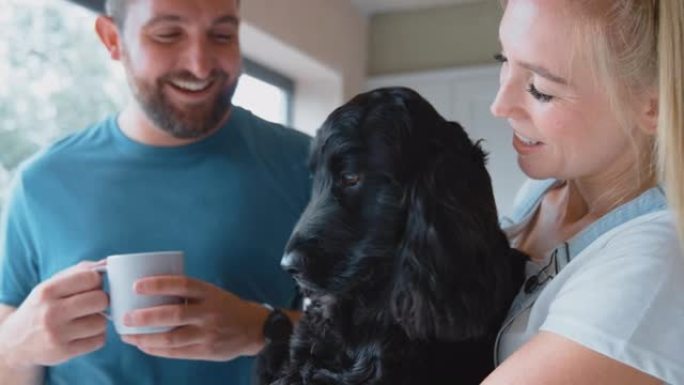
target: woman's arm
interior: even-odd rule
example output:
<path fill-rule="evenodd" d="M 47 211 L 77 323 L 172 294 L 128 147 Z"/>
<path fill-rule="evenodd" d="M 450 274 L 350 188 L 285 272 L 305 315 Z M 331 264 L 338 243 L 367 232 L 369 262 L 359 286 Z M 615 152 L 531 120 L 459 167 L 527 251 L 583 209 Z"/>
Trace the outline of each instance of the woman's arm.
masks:
<path fill-rule="evenodd" d="M 585 347 L 557 334 L 542 331 L 502 363 L 493 373 L 488 376 L 482 384 L 487 385 L 587 385 L 591 384 L 612 385 L 640 385 L 663 384 L 661 381 L 635 369 Z"/>

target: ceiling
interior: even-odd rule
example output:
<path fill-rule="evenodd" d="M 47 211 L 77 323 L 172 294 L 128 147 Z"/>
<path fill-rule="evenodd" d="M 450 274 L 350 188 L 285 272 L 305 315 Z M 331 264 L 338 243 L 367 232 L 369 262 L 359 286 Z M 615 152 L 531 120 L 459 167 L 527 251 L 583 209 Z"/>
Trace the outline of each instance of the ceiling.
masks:
<path fill-rule="evenodd" d="M 450 5 L 454 5 L 477 2 L 482 2 L 488 0 L 351 0 L 354 5 L 358 7 L 361 12 L 367 15 L 370 15 L 378 13 L 386 13 L 390 12 L 411 10 L 429 8 Z"/>

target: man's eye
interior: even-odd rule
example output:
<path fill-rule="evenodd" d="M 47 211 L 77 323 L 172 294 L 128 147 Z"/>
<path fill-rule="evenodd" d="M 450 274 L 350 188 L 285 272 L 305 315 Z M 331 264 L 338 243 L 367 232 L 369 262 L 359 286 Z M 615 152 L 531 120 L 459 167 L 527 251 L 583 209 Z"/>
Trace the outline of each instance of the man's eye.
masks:
<path fill-rule="evenodd" d="M 233 35 L 225 34 L 214 34 L 213 36 L 215 40 L 222 42 L 231 42 L 234 38 L 234 36 Z"/>
<path fill-rule="evenodd" d="M 343 175 L 342 173 L 341 184 L 345 187 L 353 187 L 357 185 L 361 182 L 361 176 L 358 174 L 348 173 L 344 173 Z"/>
<path fill-rule="evenodd" d="M 181 33 L 177 32 L 170 32 L 168 33 L 161 33 L 154 35 L 155 39 L 161 42 L 169 42 L 173 41 L 177 39 L 181 36 Z"/>

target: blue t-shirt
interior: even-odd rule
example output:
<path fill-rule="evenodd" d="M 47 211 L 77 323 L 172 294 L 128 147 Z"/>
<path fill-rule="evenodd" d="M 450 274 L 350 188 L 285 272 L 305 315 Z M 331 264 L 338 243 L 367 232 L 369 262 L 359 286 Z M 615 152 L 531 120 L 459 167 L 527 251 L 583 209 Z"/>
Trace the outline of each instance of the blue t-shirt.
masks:
<path fill-rule="evenodd" d="M 278 266 L 284 246 L 296 221 L 308 201 L 310 184 L 306 163 L 310 138 L 303 134 L 260 119 L 245 110 L 234 107 L 228 122 L 218 131 L 206 139 L 181 147 L 152 147 L 135 142 L 123 135 L 113 117 L 58 142 L 25 164 L 16 178 L 8 206 L 4 213 L 0 236 L 0 303 L 18 307 L 38 283 L 83 260 L 98 260 L 112 254 L 161 250 L 184 250 L 186 255 L 185 268 L 188 275 L 221 287 L 245 299 L 289 307 L 295 292 L 293 280 Z M 165 359 L 150 356 L 122 342 L 110 323 L 108 327 L 106 347 L 46 370 L 46 383 L 53 385 L 96 384 L 101 385 L 146 384 L 249 384 L 253 359 L 241 358 L 225 363 Z"/>

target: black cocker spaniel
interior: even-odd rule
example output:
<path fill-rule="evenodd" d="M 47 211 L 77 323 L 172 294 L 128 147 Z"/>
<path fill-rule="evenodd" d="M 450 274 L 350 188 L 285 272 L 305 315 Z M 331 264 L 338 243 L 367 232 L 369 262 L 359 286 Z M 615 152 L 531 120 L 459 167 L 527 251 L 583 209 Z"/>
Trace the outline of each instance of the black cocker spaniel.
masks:
<path fill-rule="evenodd" d="M 290 340 L 268 343 L 257 361 L 257 381 L 262 384 L 292 385 L 337 384 L 341 385 L 478 384 L 493 369 L 494 339 L 499 326 L 523 278 L 524 257 L 511 248 L 499 225 L 489 176 L 485 167 L 485 155 L 478 144 L 473 143 L 458 123 L 446 121 L 422 96 L 407 88 L 384 88 L 358 95 L 330 115 L 314 139 L 310 161 L 313 178 L 313 194 L 288 243 L 281 264 L 295 279 L 309 303 Z"/>

